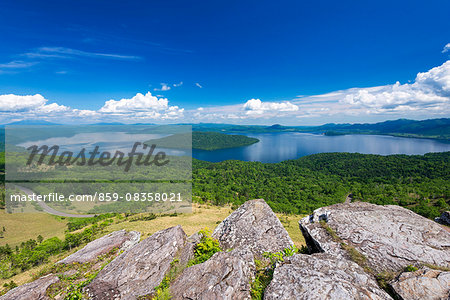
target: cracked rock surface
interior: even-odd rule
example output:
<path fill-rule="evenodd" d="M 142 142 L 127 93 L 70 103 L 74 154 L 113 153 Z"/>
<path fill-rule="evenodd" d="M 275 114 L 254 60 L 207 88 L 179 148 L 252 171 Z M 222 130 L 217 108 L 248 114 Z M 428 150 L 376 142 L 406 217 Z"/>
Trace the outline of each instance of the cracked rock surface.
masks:
<path fill-rule="evenodd" d="M 404 272 L 389 284 L 399 297 L 404 300 L 420 300 L 424 299 L 433 300 L 445 300 L 450 299 L 450 272 L 446 272 L 438 270 L 432 270 L 426 267 L 424 267 L 414 272 Z"/>
<path fill-rule="evenodd" d="M 154 288 L 159 285 L 167 272 L 170 268 L 170 264 L 184 246 L 187 238 L 185 233 L 180 226 L 175 226 L 158 232 L 149 237 L 123 253 L 109 263 L 85 289 L 91 299 L 137 299 L 139 296 L 150 295 L 154 292 Z"/>
<path fill-rule="evenodd" d="M 352 261 L 341 259 L 334 255 L 324 253 L 320 253 L 311 255 L 297 254 L 289 258 L 281 265 L 275 268 L 273 279 L 265 291 L 264 300 L 287 299 L 334 299 L 338 300 L 347 299 L 370 299 L 374 300 L 383 299 L 392 299 L 388 294 L 379 288 L 376 282 L 370 275 L 366 274 L 362 268 Z"/>
<path fill-rule="evenodd" d="M 275 252 L 280 251 L 293 245 L 293 243 L 287 232 L 277 217 L 266 202 L 261 199 L 251 200 L 246 202 L 219 224 L 214 231 L 212 236 L 218 240 L 223 249 L 248 248 L 255 256 L 259 257 L 265 252 Z"/>
<path fill-rule="evenodd" d="M 323 219 L 336 233 L 344 242 L 353 246 L 366 257 L 370 267 L 377 272 L 388 271 L 398 272 L 408 265 L 422 262 L 444 267 L 450 267 L 450 233 L 440 225 L 409 210 L 398 206 L 391 205 L 383 206 L 362 202 L 354 202 L 352 203 L 338 204 L 317 209 L 311 216 L 303 218 L 299 223 L 301 229 L 304 234 L 310 248 L 316 248 L 314 252 L 325 252 L 343 256 L 344 252 L 341 248 L 320 225 L 319 219 Z"/>
<path fill-rule="evenodd" d="M 135 245 L 139 242 L 140 238 L 140 233 L 135 231 L 127 232 L 124 230 L 119 230 L 121 231 L 116 231 L 104 236 L 89 243 L 83 248 L 62 260 L 57 263 L 70 264 L 75 262 L 78 263 L 84 263 L 89 262 L 95 260 L 99 256 L 107 253 L 115 248 L 120 248 L 121 250 L 125 250 Z"/>
<path fill-rule="evenodd" d="M 59 278 L 52 274 L 48 275 L 40 278 L 30 283 L 25 284 L 15 288 L 10 291 L 4 295 L 0 297 L 1 300 L 45 300 L 50 299 L 46 294 L 47 289 L 53 284 L 58 282 Z"/>
<path fill-rule="evenodd" d="M 173 300 L 180 299 L 250 299 L 250 281 L 255 271 L 255 267 L 253 261 L 253 254 L 248 250 L 243 249 L 226 252 L 219 252 L 213 255 L 210 259 L 203 263 L 189 267 L 182 272 L 172 284 L 170 290 L 171 295 Z"/>

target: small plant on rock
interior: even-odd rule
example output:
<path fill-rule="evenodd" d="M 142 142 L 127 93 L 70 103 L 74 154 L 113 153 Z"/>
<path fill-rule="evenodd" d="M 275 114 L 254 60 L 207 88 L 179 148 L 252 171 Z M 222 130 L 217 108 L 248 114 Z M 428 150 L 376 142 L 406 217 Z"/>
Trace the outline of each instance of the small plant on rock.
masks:
<path fill-rule="evenodd" d="M 404 272 L 414 272 L 418 270 L 418 268 L 412 265 L 409 265 L 404 268 Z"/>
<path fill-rule="evenodd" d="M 222 251 L 219 243 L 216 239 L 212 238 L 209 230 L 206 228 L 198 232 L 202 235 L 201 240 L 196 246 L 194 252 L 194 259 L 189 262 L 187 266 L 190 266 L 202 263 L 208 260 L 212 256 L 216 253 Z"/>

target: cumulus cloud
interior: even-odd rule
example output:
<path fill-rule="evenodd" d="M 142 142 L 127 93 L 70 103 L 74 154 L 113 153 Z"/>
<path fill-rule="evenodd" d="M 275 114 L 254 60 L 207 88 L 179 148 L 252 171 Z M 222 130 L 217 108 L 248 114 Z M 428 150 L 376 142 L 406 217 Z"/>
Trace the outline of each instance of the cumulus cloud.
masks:
<path fill-rule="evenodd" d="M 0 111 L 4 111 L 4 112 L 8 111 L 12 112 L 32 110 L 40 107 L 44 106 L 47 101 L 43 96 L 39 94 L 31 95 L 25 95 L 25 96 L 10 94 L 0 95 Z"/>
<path fill-rule="evenodd" d="M 129 99 L 113 100 L 106 101 L 104 106 L 98 111 L 101 113 L 123 115 L 127 115 L 129 114 L 137 118 L 151 118 L 172 119 L 182 117 L 184 109 L 180 108 L 177 106 L 169 106 L 168 98 L 159 98 L 152 95 L 149 91 L 145 95 L 138 93 L 133 97 Z"/>
<path fill-rule="evenodd" d="M 401 84 L 397 81 L 395 84 L 370 88 L 353 89 L 342 92 L 346 95 L 340 102 L 344 104 L 349 104 L 352 109 L 364 109 L 370 113 L 384 113 L 404 111 L 427 111 L 448 110 L 450 98 L 450 60 L 445 63 L 426 72 L 418 73 L 413 84 Z"/>
<path fill-rule="evenodd" d="M 299 107 L 287 101 L 285 102 L 263 102 L 259 99 L 249 99 L 243 106 L 243 107 L 247 114 L 262 114 L 266 112 L 291 112 L 298 111 Z"/>
<path fill-rule="evenodd" d="M 16 95 L 12 94 L 4 95 L 0 95 L 0 119 L 6 120 L 10 120 L 19 118 L 24 119 L 33 119 L 40 118 L 48 120 L 63 121 L 70 122 L 78 118 L 86 122 L 105 120 L 114 120 L 128 122 L 134 120 L 143 120 L 147 119 L 160 120 L 167 120 L 179 118 L 183 116 L 184 109 L 177 106 L 170 106 L 168 99 L 155 97 L 149 91 L 146 95 L 139 93 L 130 99 L 112 100 L 107 100 L 100 109 L 96 110 L 77 109 L 55 103 L 49 103 L 41 94 L 29 95 Z"/>
<path fill-rule="evenodd" d="M 203 86 L 199 83 L 195 83 L 195 87 L 196 86 L 199 88 L 203 88 Z"/>
<path fill-rule="evenodd" d="M 181 82 L 173 84 L 174 87 L 179 87 L 183 85 L 183 84 L 182 80 Z"/>
<path fill-rule="evenodd" d="M 352 88 L 319 95 L 297 97 L 289 101 L 265 101 L 255 98 L 239 104 L 219 106 L 212 106 L 193 108 L 187 111 L 177 106 L 170 105 L 168 98 L 153 95 L 149 92 L 145 94 L 138 93 L 134 97 L 117 100 L 113 99 L 106 101 L 99 110 L 85 110 L 72 108 L 54 103 L 50 103 L 40 94 L 23 96 L 10 94 L 6 95 L 0 95 L 0 117 L 7 115 L 9 119 L 32 117 L 54 118 L 58 121 L 64 117 L 70 120 L 76 118 L 90 122 L 97 120 L 106 120 L 128 122 L 135 120 L 141 121 L 146 119 L 158 121 L 179 119 L 183 118 L 183 122 L 197 122 L 201 121 L 222 122 L 237 120 L 249 123 L 267 122 L 293 124 L 298 124 L 299 119 L 308 124 L 330 122 L 355 120 L 360 122 L 372 118 L 384 119 L 396 117 L 418 118 L 445 117 L 450 114 L 450 60 L 425 72 L 418 73 L 412 83 L 401 84 L 399 81 L 393 84 L 366 88 Z M 169 87 L 175 86 L 180 84 L 165 84 Z"/>
<path fill-rule="evenodd" d="M 239 119 L 248 123 L 267 122 L 284 122 L 288 124 L 298 124 L 299 120 L 309 123 L 322 124 L 326 122 L 335 122 L 339 120 L 346 122 L 353 120 L 360 122 L 365 120 L 369 117 L 377 120 L 396 117 L 417 118 L 427 118 L 448 116 L 450 112 L 450 60 L 439 66 L 417 74 L 415 80 L 411 83 L 402 84 L 398 82 L 394 84 L 365 88 L 351 88 L 318 95 L 306 96 L 300 96 L 289 101 L 279 102 L 268 102 L 257 99 L 251 99 L 242 104 L 208 107 L 201 110 L 192 110 L 185 115 L 193 115 L 192 121 L 205 121 L 220 122 L 230 120 Z"/>
<path fill-rule="evenodd" d="M 445 53 L 450 51 L 450 43 L 449 43 L 445 45 L 442 51 L 442 53 Z"/>
<path fill-rule="evenodd" d="M 171 89 L 171 88 L 168 84 L 164 83 L 161 83 L 161 88 L 154 88 L 154 91 L 167 91 Z"/>

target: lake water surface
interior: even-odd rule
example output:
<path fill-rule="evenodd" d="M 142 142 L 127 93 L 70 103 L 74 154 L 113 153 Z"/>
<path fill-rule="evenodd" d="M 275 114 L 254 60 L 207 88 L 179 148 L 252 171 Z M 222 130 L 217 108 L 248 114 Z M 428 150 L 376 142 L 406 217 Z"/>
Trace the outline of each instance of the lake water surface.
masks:
<path fill-rule="evenodd" d="M 272 133 L 238 133 L 257 138 L 261 141 L 249 146 L 211 151 L 193 150 L 192 156 L 197 159 L 214 162 L 229 160 L 255 161 L 266 162 L 278 162 L 318 153 L 331 152 L 355 152 L 367 154 L 378 154 L 382 155 L 397 154 L 423 154 L 431 152 L 439 152 L 450 151 L 450 143 L 429 139 L 404 138 L 378 135 L 356 135 L 328 136 L 316 134 L 284 132 Z M 129 152 L 134 142 L 160 138 L 166 135 L 146 134 L 131 134 L 123 132 L 99 132 L 97 133 L 82 133 L 67 137 L 58 137 L 42 140 L 26 142 L 18 145 L 25 147 L 33 145 L 60 145 L 60 151 L 73 151 L 78 153 L 82 147 L 91 150 L 97 145 L 104 151 L 114 151 L 119 150 L 125 153 Z M 164 151 L 169 155 L 191 155 L 189 151 L 170 149 L 159 149 Z"/>
<path fill-rule="evenodd" d="M 450 151 L 450 143 L 446 143 L 430 139 L 405 138 L 377 135 L 354 135 L 330 136 L 302 133 L 238 133 L 257 138 L 261 141 L 250 146 L 212 151 L 193 150 L 193 157 L 202 160 L 214 162 L 232 159 L 246 161 L 275 162 L 291 159 L 295 159 L 304 156 L 318 153 L 331 152 L 344 152 L 387 155 L 392 154 L 423 154 L 431 152 L 439 152 Z"/>

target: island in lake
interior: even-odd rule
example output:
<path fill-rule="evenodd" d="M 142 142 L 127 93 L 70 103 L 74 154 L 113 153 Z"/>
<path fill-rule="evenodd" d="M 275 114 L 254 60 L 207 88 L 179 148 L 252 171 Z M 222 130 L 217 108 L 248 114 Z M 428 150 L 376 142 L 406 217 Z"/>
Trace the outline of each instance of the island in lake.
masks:
<path fill-rule="evenodd" d="M 233 135 L 215 132 L 194 132 L 190 133 L 184 133 L 174 134 L 163 138 L 146 141 L 145 144 L 156 144 L 158 147 L 180 149 L 184 149 L 191 145 L 191 138 L 192 140 L 192 149 L 205 150 L 210 151 L 222 149 L 246 146 L 259 142 L 259 139 L 245 136 L 243 135 Z"/>

